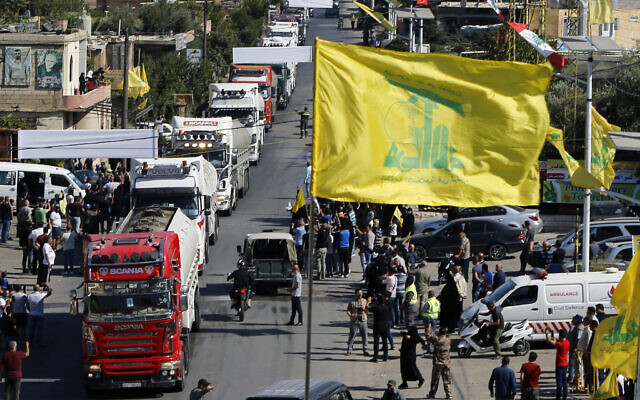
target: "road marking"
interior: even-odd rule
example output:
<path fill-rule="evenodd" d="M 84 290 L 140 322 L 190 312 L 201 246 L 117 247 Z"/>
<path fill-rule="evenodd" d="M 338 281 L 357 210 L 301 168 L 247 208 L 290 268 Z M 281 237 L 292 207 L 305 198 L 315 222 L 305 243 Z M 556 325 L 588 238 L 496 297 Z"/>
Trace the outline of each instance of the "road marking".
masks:
<path fill-rule="evenodd" d="M 56 382 L 61 381 L 61 379 L 51 378 L 23 378 L 21 382 L 24 383 L 52 383 Z"/>

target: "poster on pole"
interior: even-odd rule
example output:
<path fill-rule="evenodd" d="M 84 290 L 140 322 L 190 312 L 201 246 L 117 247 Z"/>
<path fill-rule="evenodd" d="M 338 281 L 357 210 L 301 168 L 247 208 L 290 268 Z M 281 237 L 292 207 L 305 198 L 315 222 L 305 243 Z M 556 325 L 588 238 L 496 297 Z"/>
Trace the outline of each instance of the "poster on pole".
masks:
<path fill-rule="evenodd" d="M 18 135 L 18 159 L 86 158 L 156 158 L 158 151 L 157 135 L 153 129 L 116 129 L 114 130 L 19 130 Z"/>
<path fill-rule="evenodd" d="M 233 48 L 233 64 L 278 64 L 290 62 L 298 63 L 305 62 L 313 62 L 313 48 L 310 46 L 298 46 L 296 47 L 239 47 Z"/>
<path fill-rule="evenodd" d="M 333 0 L 288 0 L 288 7 L 293 8 L 333 8 Z"/>

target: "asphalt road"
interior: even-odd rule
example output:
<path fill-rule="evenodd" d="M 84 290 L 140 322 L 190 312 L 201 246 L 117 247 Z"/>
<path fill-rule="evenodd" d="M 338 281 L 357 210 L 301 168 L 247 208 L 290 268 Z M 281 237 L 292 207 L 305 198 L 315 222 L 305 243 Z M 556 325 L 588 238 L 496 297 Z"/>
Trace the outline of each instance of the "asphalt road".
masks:
<path fill-rule="evenodd" d="M 251 188 L 232 216 L 221 218 L 221 238 L 212 250 L 209 264 L 201 281 L 201 294 L 203 321 L 201 331 L 192 335 L 192 359 L 185 392 L 180 393 L 120 392 L 106 393 L 90 397 L 101 399 L 139 399 L 150 398 L 185 399 L 200 377 L 207 378 L 218 386 L 209 399 L 243 399 L 278 379 L 304 379 L 306 327 L 290 327 L 285 325 L 289 317 L 290 305 L 288 296 L 264 297 L 256 298 L 243 323 L 238 322 L 230 309 L 227 295 L 230 285 L 225 282 L 226 273 L 234 270 L 237 258 L 236 245 L 242 243 L 245 234 L 266 229 L 285 230 L 290 216 L 285 207 L 295 196 L 297 185 L 303 186 L 305 163 L 310 151 L 310 139 L 298 139 L 298 120 L 292 109 L 312 105 L 313 64 L 300 64 L 298 68 L 297 87 L 289 108 L 277 116 L 273 130 L 267 134 L 263 157 L 258 166 L 251 169 Z M 345 356 L 348 325 L 344 310 L 357 284 L 358 273 L 354 273 L 350 279 L 331 279 L 314 284 L 312 354 L 312 378 L 337 380 L 347 384 L 356 399 L 378 399 L 388 378 L 400 380 L 399 361 L 399 331 L 395 332 L 396 350 L 391 352 L 391 360 L 385 363 L 372 364 L 358 351 L 361 347 L 357 340 L 353 355 Z M 62 278 L 58 272 L 52 278 L 53 296 L 46 301 L 46 348 L 34 348 L 32 356 L 25 360 L 22 399 L 87 399 L 83 388 L 82 371 L 81 326 L 78 318 L 68 315 L 68 291 L 81 283 L 81 278 Z M 499 363 L 483 355 L 474 355 L 471 359 L 460 360 L 454 357 L 452 362 L 454 399 L 489 399 L 486 383 L 491 369 Z M 309 23 L 308 44 L 317 36 L 331 40 L 350 43 L 361 41 L 360 31 L 336 31 L 337 19 L 324 19 L 321 12 Z M 543 345 L 536 345 L 543 371 L 542 380 L 543 398 L 553 398 L 553 350 Z M 27 281 L 18 275 L 19 255 L 16 242 L 0 247 L 0 256 L 13 281 Z M 408 398 L 424 398 L 428 390 L 432 361 L 419 355 L 419 366 L 428 382 L 420 389 L 412 388 L 404 392 Z M 517 269 L 517 259 L 503 261 L 508 272 Z M 512 366 L 517 371 L 525 357 L 513 357 Z M 361 264 L 354 257 L 351 270 L 358 272 Z M 305 281 L 303 307 L 306 314 L 306 285 Z M 438 394 L 441 398 L 445 395 L 441 387 Z"/>

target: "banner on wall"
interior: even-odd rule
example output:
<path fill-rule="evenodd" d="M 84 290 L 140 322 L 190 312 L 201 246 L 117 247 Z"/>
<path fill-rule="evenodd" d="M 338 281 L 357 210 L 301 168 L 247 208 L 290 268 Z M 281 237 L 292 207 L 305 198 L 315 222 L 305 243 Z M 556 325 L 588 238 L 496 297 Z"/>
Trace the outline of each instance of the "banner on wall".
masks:
<path fill-rule="evenodd" d="M 333 8 L 333 0 L 288 0 L 288 7 L 293 8 Z"/>
<path fill-rule="evenodd" d="M 290 62 L 298 63 L 303 62 L 313 62 L 312 46 L 298 46 L 296 47 L 237 47 L 233 48 L 233 64 L 280 64 Z"/>
<path fill-rule="evenodd" d="M 62 76 L 63 54 L 63 50 L 53 50 L 40 50 L 36 52 L 36 88 L 41 89 L 62 89 Z"/>
<path fill-rule="evenodd" d="M 4 86 L 30 86 L 31 62 L 31 47 L 6 47 L 4 50 L 4 67 L 3 80 Z"/>

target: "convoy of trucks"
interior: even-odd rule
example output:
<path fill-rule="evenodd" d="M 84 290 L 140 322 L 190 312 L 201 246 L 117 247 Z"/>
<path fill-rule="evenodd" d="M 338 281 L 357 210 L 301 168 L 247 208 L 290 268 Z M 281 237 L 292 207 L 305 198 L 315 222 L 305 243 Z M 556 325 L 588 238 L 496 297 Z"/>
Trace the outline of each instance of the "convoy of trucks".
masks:
<path fill-rule="evenodd" d="M 242 65 L 236 64 L 230 66 L 229 79 L 229 83 L 239 83 L 258 84 L 259 91 L 264 100 L 264 113 L 266 121 L 266 132 L 271 128 L 274 120 L 275 106 L 275 101 L 272 99 L 277 99 L 277 90 L 278 88 L 275 74 L 272 67 L 268 65 Z"/>
<path fill-rule="evenodd" d="M 176 388 L 182 391 L 189 367 L 190 333 L 199 329 L 201 319 L 200 314 L 198 269 L 203 260 L 198 245 L 200 230 L 196 222 L 182 213 L 179 208 L 163 207 L 134 208 L 113 233 L 86 236 L 83 248 L 84 277 L 82 298 L 72 291 L 71 313 L 82 318 L 85 386 L 89 390 L 140 388 Z"/>

